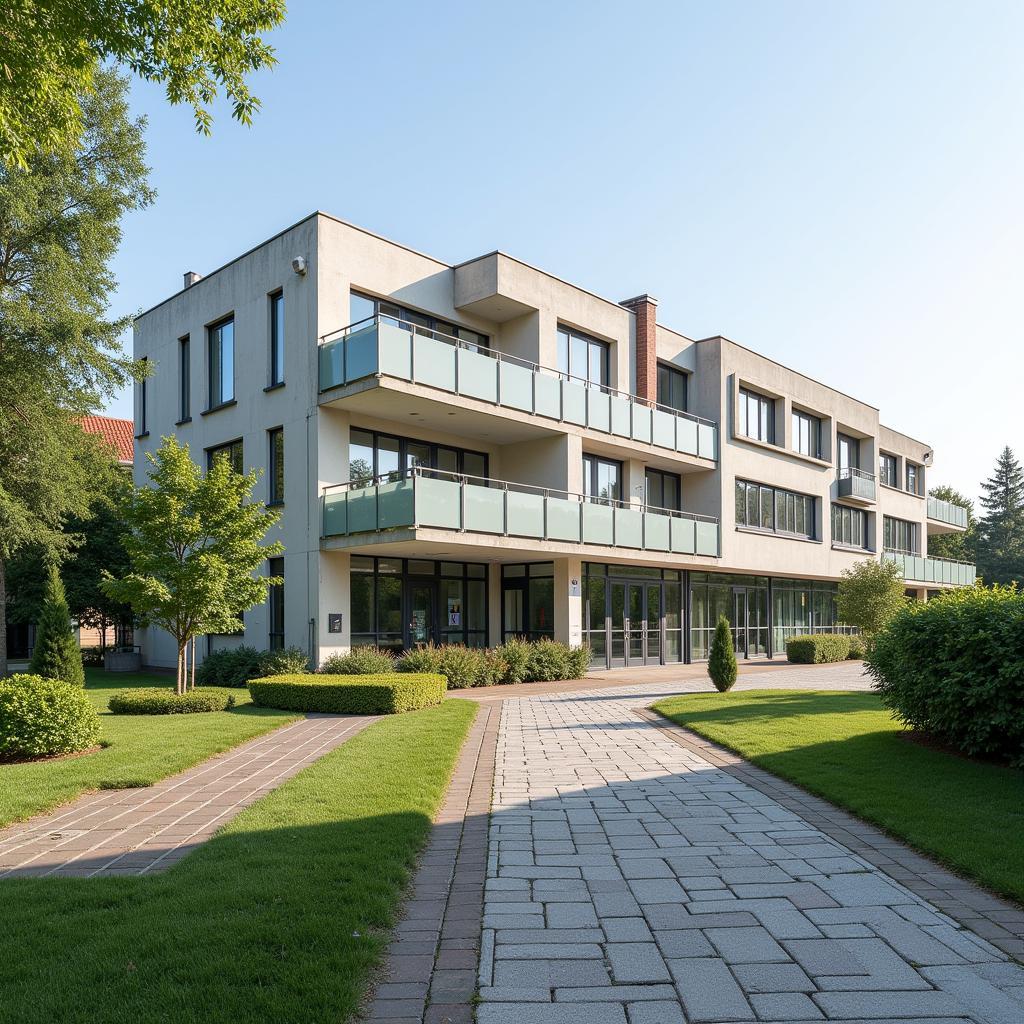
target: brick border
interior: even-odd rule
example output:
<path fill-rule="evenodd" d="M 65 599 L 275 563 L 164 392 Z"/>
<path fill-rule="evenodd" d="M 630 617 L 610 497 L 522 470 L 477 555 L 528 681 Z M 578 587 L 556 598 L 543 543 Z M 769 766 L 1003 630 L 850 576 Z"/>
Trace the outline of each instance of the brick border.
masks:
<path fill-rule="evenodd" d="M 1024 963 L 1024 908 L 989 892 L 976 883 L 963 878 L 875 826 L 746 760 L 739 755 L 647 709 L 638 709 L 635 713 L 677 743 L 721 770 L 768 796 L 897 881 L 909 890 L 1016 960 Z"/>
<path fill-rule="evenodd" d="M 471 1024 L 474 1016 L 488 846 L 489 818 L 501 706 L 481 705 L 461 751 L 446 796 L 419 864 L 406 902 L 383 965 L 380 982 L 370 996 L 366 1010 L 367 1024 Z"/>

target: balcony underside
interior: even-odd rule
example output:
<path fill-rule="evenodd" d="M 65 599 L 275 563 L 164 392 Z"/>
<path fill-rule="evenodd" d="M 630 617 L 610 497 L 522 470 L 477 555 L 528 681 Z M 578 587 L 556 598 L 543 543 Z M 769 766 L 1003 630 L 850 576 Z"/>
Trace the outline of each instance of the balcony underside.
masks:
<path fill-rule="evenodd" d="M 401 423 L 407 432 L 411 427 L 481 439 L 492 444 L 503 445 L 574 433 L 580 434 L 587 440 L 587 450 L 620 460 L 636 458 L 639 452 L 648 465 L 678 473 L 705 472 L 716 468 L 716 460 L 667 450 L 652 444 L 598 432 L 572 423 L 551 421 L 530 413 L 493 405 L 462 395 L 445 395 L 430 387 L 385 376 L 367 378 L 349 385 L 334 388 L 320 396 L 320 405 Z"/>
<path fill-rule="evenodd" d="M 927 534 L 930 536 L 965 533 L 966 527 L 947 523 L 929 518 L 927 521 Z"/>

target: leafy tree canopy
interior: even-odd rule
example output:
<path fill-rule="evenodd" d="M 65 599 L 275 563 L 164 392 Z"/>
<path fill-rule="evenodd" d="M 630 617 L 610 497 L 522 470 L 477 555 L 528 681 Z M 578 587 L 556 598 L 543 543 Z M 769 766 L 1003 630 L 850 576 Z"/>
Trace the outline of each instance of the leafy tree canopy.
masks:
<path fill-rule="evenodd" d="M 896 563 L 889 560 L 877 561 L 866 558 L 843 572 L 838 586 L 837 611 L 840 621 L 848 625 L 858 627 L 867 644 L 871 643 L 873 639 L 907 602 L 902 571 Z"/>
<path fill-rule="evenodd" d="M 261 36 L 284 20 L 285 0 L 11 0 L 7 0 L 0 40 L 0 150 L 8 164 L 25 168 L 36 153 L 50 154 L 74 148 L 89 120 L 82 99 L 94 92 L 105 65 L 120 64 L 147 80 L 163 84 L 171 104 L 187 103 L 193 110 L 198 131 L 208 134 L 213 120 L 209 108 L 222 90 L 231 104 L 234 118 L 248 125 L 260 102 L 247 88 L 245 75 L 275 64 L 274 52 Z"/>

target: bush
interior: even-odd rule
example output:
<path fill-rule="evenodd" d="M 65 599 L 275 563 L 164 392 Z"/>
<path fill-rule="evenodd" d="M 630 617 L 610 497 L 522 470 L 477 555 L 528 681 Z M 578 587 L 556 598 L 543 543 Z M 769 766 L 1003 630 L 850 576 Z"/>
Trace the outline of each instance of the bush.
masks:
<path fill-rule="evenodd" d="M 432 643 L 428 643 L 407 651 L 395 664 L 396 670 L 403 672 L 435 674 L 440 673 L 442 655 L 441 648 Z"/>
<path fill-rule="evenodd" d="M 788 660 L 793 663 L 808 664 L 835 663 L 845 660 L 850 656 L 851 641 L 849 636 L 840 634 L 820 633 L 809 635 L 795 636 L 786 641 L 786 652 Z"/>
<path fill-rule="evenodd" d="M 168 688 L 136 688 L 120 691 L 111 697 L 108 703 L 109 710 L 114 714 L 135 715 L 156 715 L 202 713 L 227 710 L 235 705 L 235 696 L 222 688 L 208 688 L 200 690 L 193 690 L 181 695 Z"/>
<path fill-rule="evenodd" d="M 480 675 L 475 685 L 482 686 L 488 686 L 497 685 L 505 682 L 508 666 L 502 648 L 481 650 L 482 658 L 480 668 Z"/>
<path fill-rule="evenodd" d="M 842 573 L 837 592 L 837 613 L 841 622 L 859 628 L 864 646 L 869 647 L 874 637 L 907 602 L 901 567 L 891 560 L 864 559 Z"/>
<path fill-rule="evenodd" d="M 320 669 L 320 673 L 336 675 L 378 675 L 392 673 L 395 669 L 395 657 L 391 651 L 374 647 L 361 647 L 353 647 L 349 653 L 343 655 L 335 654 L 326 659 Z"/>
<path fill-rule="evenodd" d="M 0 759 L 24 759 L 70 753 L 85 749 L 95 744 L 101 731 L 97 711 L 81 688 L 62 681 L 34 675 L 22 674 L 0 680 Z"/>
<path fill-rule="evenodd" d="M 291 647 L 286 649 L 261 651 L 258 660 L 258 670 L 256 677 L 263 677 L 287 674 L 297 674 L 307 672 L 309 665 L 309 659 L 305 651 L 298 647 Z"/>
<path fill-rule="evenodd" d="M 485 656 L 483 650 L 454 644 L 441 646 L 439 672 L 446 678 L 448 688 L 452 689 L 473 687 L 481 684 L 483 673 Z"/>
<path fill-rule="evenodd" d="M 365 715 L 401 713 L 439 704 L 445 698 L 446 678 L 437 674 L 393 673 L 355 676 L 314 674 L 296 674 L 249 681 L 249 691 L 256 705 L 296 711 Z"/>
<path fill-rule="evenodd" d="M 589 670 L 592 658 L 592 652 L 589 646 L 584 645 L 578 647 L 570 648 L 567 657 L 568 678 L 575 679 L 582 679 Z"/>
<path fill-rule="evenodd" d="M 883 702 L 903 724 L 923 731 L 969 755 L 999 759 L 1024 768 L 1024 595 L 1010 586 L 990 588 L 965 588 L 945 594 L 941 600 L 907 604 L 878 636 L 865 661 Z"/>
<path fill-rule="evenodd" d="M 196 670 L 196 686 L 244 687 L 250 678 L 260 677 L 260 652 L 251 646 L 241 645 L 237 647 L 210 652 Z"/>
<path fill-rule="evenodd" d="M 37 627 L 35 644 L 30 662 L 30 672 L 38 676 L 61 680 L 74 686 L 83 687 L 85 682 L 81 651 L 71 627 L 71 619 L 64 588 L 58 570 L 51 564 Z"/>
<path fill-rule="evenodd" d="M 567 645 L 548 639 L 542 639 L 531 644 L 526 671 L 526 679 L 530 682 L 554 681 L 570 678 L 569 649 Z"/>
<path fill-rule="evenodd" d="M 738 671 L 734 641 L 728 619 L 724 616 L 719 616 L 709 655 L 708 670 L 709 676 L 718 692 L 728 692 L 736 682 Z"/>
<path fill-rule="evenodd" d="M 84 667 L 97 667 L 102 668 L 104 663 L 103 653 L 99 647 L 83 647 L 80 651 L 81 656 Z"/>
<path fill-rule="evenodd" d="M 524 682 L 526 679 L 532 645 L 523 637 L 509 637 L 500 648 L 505 667 L 503 682 L 513 684 Z"/>
<path fill-rule="evenodd" d="M 865 655 L 865 648 L 863 642 L 859 636 L 854 634 L 849 636 L 849 651 L 847 657 L 849 659 L 863 659 Z"/>

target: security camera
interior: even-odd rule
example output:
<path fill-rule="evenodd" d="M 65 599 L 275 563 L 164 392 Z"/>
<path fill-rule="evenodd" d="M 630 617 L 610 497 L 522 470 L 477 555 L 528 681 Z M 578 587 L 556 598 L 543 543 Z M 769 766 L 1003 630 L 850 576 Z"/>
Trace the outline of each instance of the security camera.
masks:
<path fill-rule="evenodd" d="M 305 257 L 301 256 L 297 256 L 292 259 L 291 264 L 292 269 L 297 275 L 304 276 L 307 271 L 307 262 Z"/>

